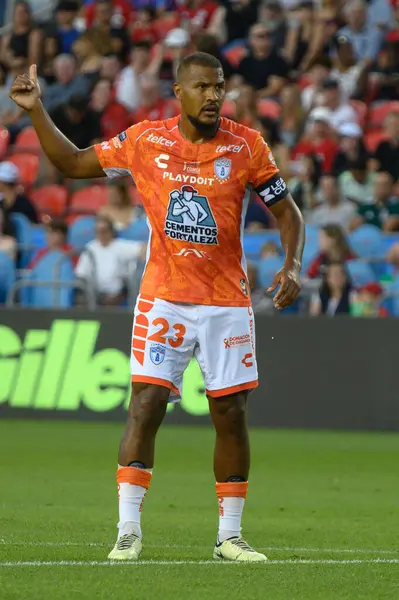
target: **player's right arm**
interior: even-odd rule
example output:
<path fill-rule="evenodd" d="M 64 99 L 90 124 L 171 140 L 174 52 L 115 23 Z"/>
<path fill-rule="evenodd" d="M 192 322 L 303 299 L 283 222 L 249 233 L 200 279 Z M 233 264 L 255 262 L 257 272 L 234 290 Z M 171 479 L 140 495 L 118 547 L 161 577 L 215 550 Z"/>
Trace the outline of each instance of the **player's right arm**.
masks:
<path fill-rule="evenodd" d="M 59 131 L 44 108 L 41 99 L 41 91 L 37 76 L 37 70 L 36 65 L 31 65 L 29 75 L 21 75 L 16 78 L 10 92 L 10 98 L 19 106 L 28 112 L 43 149 L 48 159 L 68 178 L 96 178 L 105 176 L 94 147 L 80 150 Z"/>

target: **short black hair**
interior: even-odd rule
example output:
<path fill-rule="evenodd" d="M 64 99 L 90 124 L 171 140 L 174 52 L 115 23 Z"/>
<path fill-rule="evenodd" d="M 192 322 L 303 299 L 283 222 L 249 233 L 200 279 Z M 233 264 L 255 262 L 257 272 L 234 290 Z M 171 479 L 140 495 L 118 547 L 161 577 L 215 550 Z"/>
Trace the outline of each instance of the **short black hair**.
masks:
<path fill-rule="evenodd" d="M 66 222 L 62 219 L 56 218 L 58 219 L 52 219 L 48 222 L 47 227 L 50 231 L 58 232 L 64 235 L 64 237 L 67 237 L 68 231 L 68 226 Z"/>
<path fill-rule="evenodd" d="M 198 52 L 190 54 L 184 57 L 179 64 L 177 71 L 177 81 L 180 81 L 185 71 L 193 65 L 198 66 L 208 67 L 218 69 L 222 69 L 222 65 L 218 58 L 210 54 L 203 52 Z"/>

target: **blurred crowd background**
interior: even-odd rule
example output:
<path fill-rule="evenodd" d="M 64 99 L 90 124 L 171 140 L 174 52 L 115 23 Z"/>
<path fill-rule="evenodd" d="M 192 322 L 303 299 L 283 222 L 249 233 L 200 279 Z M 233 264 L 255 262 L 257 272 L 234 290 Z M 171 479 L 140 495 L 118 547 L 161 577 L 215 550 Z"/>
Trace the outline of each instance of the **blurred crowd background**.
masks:
<path fill-rule="evenodd" d="M 180 112 L 172 87 L 178 60 L 192 51 L 205 51 L 221 59 L 228 88 L 222 115 L 260 131 L 270 147 L 306 222 L 307 236 L 303 267 L 303 291 L 297 304 L 283 313 L 367 316 L 399 316 L 399 0 L 390 0 L 136 0 L 62 0 L 56 4 L 50 0 L 8 1 L 0 5 L 1 42 L 0 48 L 0 302 L 34 307 L 115 306 L 130 308 L 134 303 L 145 261 L 147 229 L 141 201 L 132 181 L 73 181 L 63 179 L 42 154 L 29 118 L 7 97 L 14 78 L 37 63 L 44 104 L 59 129 L 80 148 L 114 136 L 136 122 L 168 118 Z M 255 313 L 275 314 L 271 297 L 265 292 L 276 270 L 283 264 L 282 250 L 272 215 L 254 193 L 248 212 L 244 242 Z"/>

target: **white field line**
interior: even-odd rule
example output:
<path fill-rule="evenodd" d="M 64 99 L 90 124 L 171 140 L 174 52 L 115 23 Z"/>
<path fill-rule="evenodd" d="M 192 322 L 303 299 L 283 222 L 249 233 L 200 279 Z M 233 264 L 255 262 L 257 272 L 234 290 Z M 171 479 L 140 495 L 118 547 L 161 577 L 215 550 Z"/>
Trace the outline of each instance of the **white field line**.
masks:
<path fill-rule="evenodd" d="M 162 565 L 175 566 L 184 565 L 242 565 L 246 563 L 237 563 L 225 561 L 201 560 L 197 561 L 193 560 L 161 561 L 157 560 L 151 561 L 142 560 L 144 561 L 130 562 L 92 561 L 32 561 L 0 562 L 0 568 L 4 567 L 40 567 L 87 566 L 91 567 L 114 566 L 152 566 Z M 288 560 L 271 560 L 262 564 L 267 565 L 346 565 L 369 564 L 399 564 L 399 559 L 364 559 L 342 560 L 322 560 L 290 559 Z"/>
<path fill-rule="evenodd" d="M 286 547 L 270 546 L 268 547 L 262 547 L 257 549 L 264 551 L 289 552 L 305 552 L 328 553 L 372 554 L 383 555 L 394 555 L 399 554 L 399 549 L 394 549 L 390 550 L 386 549 L 347 548 L 324 548 L 302 547 Z M 112 546 L 113 542 L 101 542 L 57 541 L 7 541 L 0 538 L 0 546 L 17 546 L 40 547 L 105 547 Z M 179 549 L 197 549 L 208 548 L 211 546 L 189 545 L 181 545 L 167 544 L 161 545 L 145 544 L 145 548 L 153 548 L 160 549 L 164 548 Z"/>

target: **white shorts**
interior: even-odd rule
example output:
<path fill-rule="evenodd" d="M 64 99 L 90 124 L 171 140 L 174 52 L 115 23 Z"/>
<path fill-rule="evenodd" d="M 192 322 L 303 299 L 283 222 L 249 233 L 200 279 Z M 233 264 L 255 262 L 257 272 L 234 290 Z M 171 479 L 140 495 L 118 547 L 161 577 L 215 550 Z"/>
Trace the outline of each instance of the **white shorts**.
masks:
<path fill-rule="evenodd" d="M 134 313 L 131 360 L 132 381 L 162 385 L 170 389 L 172 401 L 180 399 L 184 372 L 193 357 L 197 359 L 203 375 L 207 394 L 212 397 L 218 397 L 252 389 L 258 386 L 258 377 L 255 353 L 255 335 L 253 311 L 251 307 L 232 307 L 197 305 L 171 302 L 139 295 Z"/>

